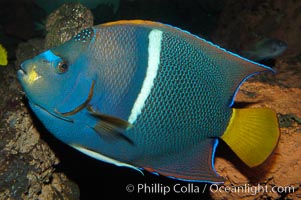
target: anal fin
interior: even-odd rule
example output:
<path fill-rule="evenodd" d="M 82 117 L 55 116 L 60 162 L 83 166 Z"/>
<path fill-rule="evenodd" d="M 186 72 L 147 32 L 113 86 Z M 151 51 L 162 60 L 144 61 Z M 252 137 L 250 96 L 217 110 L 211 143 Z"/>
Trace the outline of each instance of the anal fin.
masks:
<path fill-rule="evenodd" d="M 80 145 L 75 144 L 71 144 L 72 147 L 85 154 L 95 159 L 108 163 L 113 164 L 120 167 L 128 167 L 130 168 L 138 171 L 143 175 L 142 171 L 138 168 L 130 164 L 119 161 L 104 155 L 99 153 L 99 152 L 93 150 L 82 146 Z"/>
<path fill-rule="evenodd" d="M 250 167 L 254 167 L 259 165 L 265 161 L 274 150 L 278 142 L 280 134 L 276 113 L 272 110 L 267 108 L 249 108 L 245 109 L 233 109 L 233 113 L 231 119 L 227 128 L 225 132 L 221 137 L 227 144 L 237 155 L 242 161 Z"/>
<path fill-rule="evenodd" d="M 207 139 L 196 145 L 191 148 L 191 149 L 170 155 L 167 155 L 162 158 L 158 160 L 153 160 L 151 166 L 143 166 L 144 169 L 153 173 L 158 173 L 165 176 L 179 180 L 197 182 L 201 182 L 220 183 L 224 182 L 224 178 L 220 176 L 215 172 L 214 167 L 214 154 L 218 143 L 218 139 Z"/>

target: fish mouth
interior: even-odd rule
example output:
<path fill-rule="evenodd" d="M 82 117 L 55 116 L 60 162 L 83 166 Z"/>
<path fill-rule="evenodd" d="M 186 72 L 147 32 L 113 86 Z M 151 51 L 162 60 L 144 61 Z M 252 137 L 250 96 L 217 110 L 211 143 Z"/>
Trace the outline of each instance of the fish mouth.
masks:
<path fill-rule="evenodd" d="M 93 96 L 94 86 L 95 86 L 95 82 L 93 81 L 91 86 L 90 91 L 87 98 L 85 102 L 84 102 L 73 110 L 65 113 L 59 112 L 55 107 L 53 111 L 54 112 L 52 112 L 40 105 L 35 103 L 28 97 L 29 101 L 31 105 L 36 107 L 42 110 L 55 117 L 63 120 L 69 122 L 73 123 L 74 122 L 73 120 L 68 118 L 68 116 L 74 115 L 82 110 L 87 107 L 87 106 L 91 100 Z"/>
<path fill-rule="evenodd" d="M 18 70 L 18 74 L 25 75 L 27 75 L 27 72 L 24 67 L 24 66 L 23 62 L 20 66 L 20 69 Z"/>
<path fill-rule="evenodd" d="M 24 83 L 23 82 L 24 78 L 28 76 L 28 72 L 26 71 L 23 62 L 20 66 L 19 70 L 17 72 L 17 76 L 19 80 L 22 84 L 23 86 Z"/>
<path fill-rule="evenodd" d="M 42 78 L 42 76 L 37 73 L 36 69 L 36 65 L 32 65 L 27 63 L 22 63 L 20 66 L 20 68 L 17 73 L 19 81 L 21 81 L 22 84 L 30 84 L 30 85 L 34 83 L 38 80 Z"/>
<path fill-rule="evenodd" d="M 27 75 L 27 72 L 25 70 L 21 69 L 19 69 L 17 73 L 21 75 Z"/>

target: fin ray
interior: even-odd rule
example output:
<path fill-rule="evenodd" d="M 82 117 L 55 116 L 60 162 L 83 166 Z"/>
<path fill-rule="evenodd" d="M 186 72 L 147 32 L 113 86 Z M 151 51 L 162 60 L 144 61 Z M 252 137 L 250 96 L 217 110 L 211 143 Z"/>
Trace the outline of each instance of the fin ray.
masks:
<path fill-rule="evenodd" d="M 125 120 L 112 116 L 100 113 L 96 111 L 95 112 L 91 106 L 88 106 L 87 109 L 91 115 L 100 119 L 108 123 L 121 129 L 127 129 L 132 127 L 132 124 Z"/>
<path fill-rule="evenodd" d="M 217 72 L 219 77 L 223 77 L 221 81 L 218 82 L 220 88 L 226 88 L 221 91 L 221 96 L 225 101 L 227 106 L 232 107 L 234 99 L 240 86 L 250 77 L 261 72 L 265 71 L 269 71 L 273 72 L 275 71 L 271 68 L 262 64 L 254 62 L 235 53 L 229 51 L 211 42 L 197 36 L 187 31 L 162 23 L 145 20 L 121 20 L 119 21 L 106 23 L 98 26 L 97 27 L 115 26 L 124 25 L 145 27 L 151 29 L 157 29 L 167 33 L 185 38 L 186 41 L 192 45 L 198 48 L 206 58 L 211 62 L 213 67 L 217 68 L 216 72 Z M 201 66 L 204 63 L 200 63 Z"/>
<path fill-rule="evenodd" d="M 132 145 L 134 144 L 132 140 L 131 140 L 127 137 L 117 128 L 110 124 L 102 121 L 101 121 L 97 123 L 93 129 L 96 132 L 102 137 L 106 139 L 112 139 L 110 140 L 122 139 L 126 141 Z"/>
<path fill-rule="evenodd" d="M 107 156 L 101 154 L 93 150 L 87 148 L 80 145 L 75 144 L 71 144 L 72 147 L 85 154 L 95 159 L 108 163 L 113 164 L 120 167 L 126 167 L 139 171 L 143 176 L 143 172 L 138 168 L 130 164 L 121 162 L 121 161 L 116 160 Z"/>
<path fill-rule="evenodd" d="M 278 120 L 276 114 L 273 110 L 266 108 L 248 108 L 246 109 L 233 109 L 233 113 L 231 119 L 227 128 L 225 132 L 221 137 L 227 144 L 237 155 L 242 161 L 250 167 L 254 167 L 259 165 L 265 161 L 273 151 L 277 144 L 279 139 L 280 133 L 278 124 Z"/>
<path fill-rule="evenodd" d="M 94 131 L 98 133 L 101 137 L 103 137 L 107 139 L 122 139 L 126 141 L 132 145 L 134 144 L 133 141 L 123 134 L 123 132 L 127 129 L 132 127 L 132 125 L 128 122 L 122 119 L 108 115 L 107 115 L 94 111 L 92 107 L 88 105 L 87 109 L 91 115 L 95 117 L 100 119 L 100 120 L 93 128 Z"/>
<path fill-rule="evenodd" d="M 165 176 L 179 180 L 185 181 L 200 182 L 205 182 L 220 183 L 224 181 L 223 177 L 219 176 L 214 169 L 214 157 L 215 149 L 218 143 L 218 139 L 207 139 L 198 144 L 186 151 L 169 155 L 161 160 L 156 160 L 148 166 L 144 166 L 143 168 L 148 171 L 152 173 L 158 173 Z"/>

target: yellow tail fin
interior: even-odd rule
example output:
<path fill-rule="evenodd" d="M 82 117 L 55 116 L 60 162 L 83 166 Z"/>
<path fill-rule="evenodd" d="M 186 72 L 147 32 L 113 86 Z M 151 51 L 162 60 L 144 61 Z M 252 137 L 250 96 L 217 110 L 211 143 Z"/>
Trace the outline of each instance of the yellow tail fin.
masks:
<path fill-rule="evenodd" d="M 233 113 L 231 119 L 227 128 L 225 132 L 221 137 L 228 145 L 237 155 L 242 161 L 250 167 L 254 167 L 259 165 L 265 161 L 273 151 L 277 144 L 280 134 L 276 113 L 272 110 L 267 108 L 249 108 L 245 109 L 233 109 Z"/>

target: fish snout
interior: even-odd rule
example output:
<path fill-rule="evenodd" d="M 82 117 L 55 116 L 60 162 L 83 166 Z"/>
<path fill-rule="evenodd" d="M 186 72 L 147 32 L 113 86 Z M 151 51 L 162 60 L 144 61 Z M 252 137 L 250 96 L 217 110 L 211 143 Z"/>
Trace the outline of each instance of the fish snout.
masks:
<path fill-rule="evenodd" d="M 32 61 L 33 60 L 27 60 L 21 63 L 19 71 L 25 75 L 27 75 L 32 69 L 33 67 L 34 69 L 35 65 Z"/>
<path fill-rule="evenodd" d="M 27 82 L 28 84 L 32 84 L 33 83 L 37 80 L 41 78 L 41 76 L 35 71 L 36 65 L 29 60 L 24 62 L 20 65 L 20 69 L 18 71 L 18 76 L 19 80 L 23 80 Z"/>
<path fill-rule="evenodd" d="M 26 67 L 25 66 L 25 62 L 23 62 L 24 63 L 21 63 L 19 71 L 18 69 L 18 74 L 22 74 L 26 75 L 27 73 Z"/>

